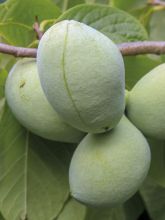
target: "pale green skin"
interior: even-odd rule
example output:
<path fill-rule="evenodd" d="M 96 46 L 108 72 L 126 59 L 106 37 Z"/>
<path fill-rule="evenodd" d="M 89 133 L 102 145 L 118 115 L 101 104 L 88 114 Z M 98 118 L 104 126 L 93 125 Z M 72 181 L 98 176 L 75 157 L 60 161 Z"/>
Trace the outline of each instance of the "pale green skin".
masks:
<path fill-rule="evenodd" d="M 53 140 L 64 142 L 74 142 L 76 143 L 80 141 L 84 135 L 84 133 L 68 125 L 61 119 L 48 102 L 41 87 L 38 74 L 37 67 L 35 59 L 24 59 L 17 62 L 12 69 L 9 74 L 6 84 L 5 89 L 5 93 L 8 104 L 12 111 L 14 115 L 18 120 L 23 125 L 31 131 L 36 134 L 42 137 Z"/>
<path fill-rule="evenodd" d="M 46 32 L 40 41 L 37 56 L 37 62 L 41 83 L 44 91 L 49 101 L 62 118 L 66 120 L 72 126 L 86 132 L 95 133 L 99 133 L 104 132 L 114 127 L 119 121 L 122 116 L 125 107 L 124 98 L 125 79 L 124 78 L 124 65 L 122 57 L 116 45 L 108 38 L 96 30 L 82 23 L 71 20 L 72 21 L 65 20 L 54 25 Z"/>
<path fill-rule="evenodd" d="M 108 206 L 112 207 L 122 203 L 129 199 L 134 194 L 135 194 L 145 178 L 148 172 L 150 164 L 150 151 L 149 146 L 145 138 L 139 130 L 124 116 L 116 127 L 112 131 L 102 134 L 89 134 L 82 140 L 74 153 L 70 166 L 69 173 L 70 190 L 73 197 L 84 204 L 94 206 Z"/>
<path fill-rule="evenodd" d="M 129 94 L 129 96 L 127 104 L 127 112 L 128 116 L 130 119 L 135 125 L 137 127 L 146 135 L 157 139 L 165 139 L 165 64 L 161 64 L 152 70 L 137 82 L 137 83 L 134 87 Z"/>

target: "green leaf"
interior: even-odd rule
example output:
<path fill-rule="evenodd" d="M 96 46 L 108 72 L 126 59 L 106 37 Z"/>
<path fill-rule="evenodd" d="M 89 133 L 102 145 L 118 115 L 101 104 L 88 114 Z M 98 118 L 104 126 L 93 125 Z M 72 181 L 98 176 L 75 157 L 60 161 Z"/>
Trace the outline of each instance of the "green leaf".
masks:
<path fill-rule="evenodd" d="M 143 185 L 140 190 L 143 200 L 145 203 L 146 208 L 148 212 L 151 217 L 152 220 L 164 220 L 165 218 L 165 188 L 162 187 L 155 183 L 152 179 L 148 178 Z"/>
<path fill-rule="evenodd" d="M 86 0 L 85 2 L 88 4 L 93 4 L 97 3 L 102 4 L 110 4 L 110 1 L 112 0 Z"/>
<path fill-rule="evenodd" d="M 146 27 L 148 24 L 155 7 L 150 7 L 152 6 L 148 5 L 146 0 L 124 0 L 126 1 L 120 0 L 112 0 L 111 3 L 112 6 L 119 8 L 123 10 L 127 11 L 134 16 Z"/>
<path fill-rule="evenodd" d="M 1 22 L 15 22 L 19 23 L 32 27 L 35 21 L 35 17 L 37 16 L 40 22 L 45 19 L 57 18 L 60 14 L 60 11 L 56 5 L 50 0 L 41 0 L 43 1 L 37 0 L 11 0 L 7 0 L 4 4 L 0 5 L 0 18 Z"/>
<path fill-rule="evenodd" d="M 146 74 L 152 69 L 158 65 L 161 64 L 162 61 L 161 60 L 159 57 L 156 57 L 156 59 L 150 57 L 145 55 L 138 55 L 140 56 L 136 56 L 124 57 L 125 68 L 126 72 L 126 87 L 129 91 L 131 89 L 142 76 Z"/>
<path fill-rule="evenodd" d="M 124 204 L 124 208 L 126 217 L 126 220 L 137 220 L 137 218 L 141 215 L 144 210 L 144 204 L 139 194 L 140 193 L 136 193 L 135 195 Z"/>
<path fill-rule="evenodd" d="M 154 11 L 154 7 L 149 7 L 147 4 L 146 6 L 139 8 L 133 9 L 135 10 L 130 11 L 130 13 L 136 17 L 144 26 L 145 27 L 147 27 L 150 21 L 152 15 Z"/>
<path fill-rule="evenodd" d="M 0 101 L 0 121 L 2 117 L 5 109 L 5 98 L 1 98 Z"/>
<path fill-rule="evenodd" d="M 146 5 L 147 4 L 146 0 L 123 0 L 125 1 L 121 0 L 111 0 L 112 7 L 113 6 L 114 6 L 123 10 L 127 10 L 128 11 L 134 8 L 142 7 Z"/>
<path fill-rule="evenodd" d="M 58 18 L 58 21 L 68 19 L 73 19 L 79 21 L 88 25 L 98 30 L 113 40 L 113 41 L 117 43 L 133 41 L 139 41 L 146 40 L 147 38 L 147 33 L 143 26 L 139 23 L 139 21 L 132 16 L 127 13 L 116 8 L 108 7 L 110 6 L 98 5 L 79 5 L 67 11 Z"/>
<path fill-rule="evenodd" d="M 23 0 L 25 1 L 19 0 L 7 0 L 7 1 L 0 5 L 0 36 L 2 36 L 5 40 L 6 41 L 11 44 L 23 46 L 28 46 L 35 39 L 36 35 L 34 32 L 33 27 L 32 27 L 35 21 L 35 17 L 37 16 L 40 22 L 46 19 L 53 19 L 57 18 L 60 14 L 60 11 L 56 5 L 50 0 L 41 0 L 43 1 L 37 0 Z"/>
<path fill-rule="evenodd" d="M 0 53 L 0 72 L 2 69 L 6 69 L 4 70 L 9 71 L 16 61 L 16 58 L 13 56 L 6 54 Z"/>
<path fill-rule="evenodd" d="M 5 220 L 1 214 L 0 212 L 0 220 Z"/>
<path fill-rule="evenodd" d="M 79 4 L 85 3 L 85 0 L 53 0 L 56 4 L 62 11 L 63 12 L 72 7 Z"/>
<path fill-rule="evenodd" d="M 164 20 L 165 14 L 165 10 L 160 10 L 162 11 L 158 11 L 153 14 L 149 23 L 148 28 L 150 40 L 154 40 L 158 41 L 161 40 L 165 40 L 165 28 L 164 30 L 165 22 L 165 18 Z"/>
<path fill-rule="evenodd" d="M 140 215 L 143 212 L 144 208 L 142 201 L 139 195 L 137 194 L 132 197 L 132 198 L 122 205 L 114 208 L 99 208 L 95 209 L 93 208 L 88 209 L 88 212 L 86 217 L 85 220 L 124 220 L 137 220 L 137 219 Z"/>
<path fill-rule="evenodd" d="M 151 151 L 152 160 L 151 161 L 151 165 L 150 169 L 149 176 L 155 180 L 156 182 L 164 187 L 165 187 L 165 141 L 161 140 L 148 139 Z"/>
<path fill-rule="evenodd" d="M 8 44 L 15 45 L 23 46 L 25 45 L 29 46 L 27 45 L 35 38 L 35 34 L 32 28 L 24 25 L 20 23 L 10 22 L 3 22 L 5 23 L 0 23 L 0 33 L 1 37 L 3 37 Z"/>
<path fill-rule="evenodd" d="M 64 208 L 57 219 L 58 220 L 85 220 L 86 213 L 87 209 L 85 206 L 73 199 L 69 199 L 69 200 L 66 204 Z"/>
<path fill-rule="evenodd" d="M 144 206 L 139 194 L 135 194 L 132 198 L 122 205 L 114 208 L 101 208 L 87 207 L 78 202 L 73 199 L 69 199 L 69 200 L 64 207 L 57 220 L 107 220 L 137 220 L 137 219 L 143 211 L 144 210 Z"/>
<path fill-rule="evenodd" d="M 4 89 L 4 87 L 6 79 L 8 74 L 6 70 L 4 69 L 0 69 L 0 121 L 2 117 L 4 112 L 5 106 Z"/>
<path fill-rule="evenodd" d="M 4 87 L 5 83 L 8 73 L 5 69 L 1 69 L 3 70 L 0 70 L 0 101 L 2 97 L 3 99 L 4 95 Z"/>
<path fill-rule="evenodd" d="M 6 107 L 0 123 L 0 196 L 0 209 L 2 214 L 6 220 L 25 220 L 26 218 L 32 220 L 53 220 L 61 210 L 69 194 L 68 181 L 68 164 L 70 160 L 71 153 L 68 149 L 70 145 L 44 140 L 31 134 L 22 127 L 20 125 L 11 114 L 10 110 Z"/>

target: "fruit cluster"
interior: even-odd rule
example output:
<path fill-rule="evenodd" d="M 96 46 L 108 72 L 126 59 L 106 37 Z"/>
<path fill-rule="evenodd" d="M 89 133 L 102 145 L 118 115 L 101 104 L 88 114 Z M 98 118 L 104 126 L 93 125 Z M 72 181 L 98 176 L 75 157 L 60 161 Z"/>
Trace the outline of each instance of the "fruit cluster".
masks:
<path fill-rule="evenodd" d="M 82 23 L 66 20 L 56 24 L 48 29 L 40 41 L 37 56 L 37 60 L 28 58 L 18 61 L 11 70 L 6 83 L 5 92 L 8 104 L 16 118 L 28 129 L 39 136 L 56 141 L 75 143 L 79 143 L 73 155 L 70 166 L 69 173 L 69 180 L 71 193 L 74 198 L 85 204 L 95 206 L 113 206 L 124 202 L 128 199 L 137 191 L 144 180 L 149 170 L 151 157 L 149 145 L 144 135 L 158 139 L 164 139 L 165 135 L 165 100 L 164 96 L 165 92 L 164 82 L 165 78 L 165 63 L 159 66 L 143 77 L 127 95 L 125 101 L 125 75 L 123 59 L 117 47 L 110 39 L 94 29 Z"/>

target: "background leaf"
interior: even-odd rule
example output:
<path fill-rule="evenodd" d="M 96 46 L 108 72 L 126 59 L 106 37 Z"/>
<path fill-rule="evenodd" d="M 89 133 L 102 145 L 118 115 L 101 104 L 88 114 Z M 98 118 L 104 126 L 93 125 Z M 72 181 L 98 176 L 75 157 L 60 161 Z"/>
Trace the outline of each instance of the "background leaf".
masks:
<path fill-rule="evenodd" d="M 1 119 L 5 109 L 5 103 L 4 90 L 5 88 L 4 89 L 5 85 L 4 87 L 6 79 L 8 74 L 6 70 L 4 69 L 0 69 L 0 121 Z"/>
<path fill-rule="evenodd" d="M 126 74 L 126 87 L 129 91 L 131 89 L 142 76 L 146 74 L 151 70 L 158 65 L 162 63 L 162 61 L 159 56 L 154 57 L 152 56 L 140 55 L 138 56 L 132 56 L 124 57 L 125 68 Z"/>
<path fill-rule="evenodd" d="M 86 3 L 89 4 L 93 4 L 97 3 L 102 4 L 110 4 L 110 1 L 112 0 L 86 0 Z"/>
<path fill-rule="evenodd" d="M 69 145 L 44 140 L 27 132 L 24 128 L 22 128 L 12 115 L 7 106 L 0 123 L 0 159 L 1 163 L 0 168 L 0 208 L 2 213 L 6 220 L 19 220 L 17 219 L 25 220 L 28 215 L 29 220 L 34 220 L 38 219 L 43 220 L 53 220 L 61 210 L 65 201 L 68 197 L 69 192 L 68 183 L 68 165 L 71 154 L 69 149 Z"/>
<path fill-rule="evenodd" d="M 150 6 L 147 2 L 146 0 L 124 0 L 126 1 L 120 0 L 111 0 L 111 5 L 115 7 L 117 7 L 123 10 L 127 11 L 134 16 L 146 27 L 148 24 L 152 14 L 155 9 L 155 7 Z"/>
<path fill-rule="evenodd" d="M 57 220 L 85 220 L 86 212 L 87 209 L 86 206 L 83 205 L 75 200 L 71 198 L 70 198 L 68 202 L 66 204 L 64 208 L 60 214 Z"/>
<path fill-rule="evenodd" d="M 134 9 L 131 11 L 129 12 L 136 17 L 144 26 L 146 29 L 150 21 L 151 17 L 154 12 L 155 7 L 154 9 L 154 7 L 151 7 L 147 5 L 145 6 L 140 8 Z"/>
<path fill-rule="evenodd" d="M 165 186 L 165 141 L 161 140 L 157 140 L 153 139 L 149 138 L 151 139 L 148 139 L 151 151 L 152 160 L 151 161 L 151 165 L 150 169 L 149 176 L 154 179 L 154 181 L 163 186 L 164 188 Z"/>
<path fill-rule="evenodd" d="M 121 0 L 111 0 L 111 4 L 114 6 L 123 10 L 129 11 L 134 8 L 138 8 L 143 6 L 147 4 L 147 1 L 145 0 L 123 0 L 125 1 Z"/>
<path fill-rule="evenodd" d="M 165 18 L 164 20 L 165 14 L 165 10 L 160 10 L 162 11 L 158 11 L 154 13 L 153 14 L 151 18 L 148 26 L 149 36 L 150 40 L 154 40 L 158 41 L 165 40 L 165 28 L 164 30 L 165 22 Z"/>
<path fill-rule="evenodd" d="M 147 39 L 147 33 L 143 26 L 139 23 L 140 22 L 127 13 L 116 8 L 108 7 L 110 6 L 96 5 L 82 5 L 74 7 L 73 8 L 67 11 L 58 18 L 58 21 L 68 19 L 73 19 L 79 21 L 88 25 L 100 31 L 117 43 L 123 42 L 143 40 Z"/>
<path fill-rule="evenodd" d="M 165 188 L 162 187 L 155 183 L 152 179 L 148 178 L 142 186 L 140 191 L 144 202 L 147 210 L 152 220 L 164 220 L 165 218 Z"/>
<path fill-rule="evenodd" d="M 5 69 L 1 69 L 3 70 L 0 70 L 0 101 L 2 97 L 3 99 L 4 95 L 4 87 L 5 83 L 8 73 Z"/>
<path fill-rule="evenodd" d="M 87 215 L 85 219 L 86 220 L 137 220 L 137 219 L 143 211 L 144 210 L 144 206 L 142 201 L 139 195 L 137 194 L 130 199 L 122 205 L 114 208 L 93 208 L 88 209 Z"/>
<path fill-rule="evenodd" d="M 8 43 L 21 46 L 27 46 L 36 38 L 36 34 L 34 33 L 32 25 L 33 25 L 35 21 L 35 17 L 37 16 L 40 23 L 42 20 L 49 19 L 53 19 L 57 18 L 60 14 L 60 11 L 56 5 L 50 0 L 41 0 L 43 1 L 37 0 L 7 0 L 7 1 L 0 5 L 0 36 L 4 38 Z"/>
<path fill-rule="evenodd" d="M 69 200 L 64 207 L 57 220 L 115 220 L 136 220 L 140 216 L 144 209 L 144 206 L 142 201 L 139 195 L 137 194 L 134 196 L 125 203 L 123 205 L 113 208 L 101 208 L 87 207 L 78 202 L 73 199 L 69 199 Z"/>
<path fill-rule="evenodd" d="M 9 71 L 12 67 L 16 61 L 16 58 L 13 56 L 5 54 L 0 53 L 0 70 L 5 69 L 7 71 Z"/>
<path fill-rule="evenodd" d="M 0 220 L 5 220 L 1 214 L 0 212 Z"/>
<path fill-rule="evenodd" d="M 5 106 L 5 98 L 1 98 L 0 101 L 0 121 L 2 117 L 4 112 Z"/>
<path fill-rule="evenodd" d="M 85 0 L 53 0 L 56 4 L 62 11 L 63 12 L 68 9 L 76 5 L 85 3 Z"/>

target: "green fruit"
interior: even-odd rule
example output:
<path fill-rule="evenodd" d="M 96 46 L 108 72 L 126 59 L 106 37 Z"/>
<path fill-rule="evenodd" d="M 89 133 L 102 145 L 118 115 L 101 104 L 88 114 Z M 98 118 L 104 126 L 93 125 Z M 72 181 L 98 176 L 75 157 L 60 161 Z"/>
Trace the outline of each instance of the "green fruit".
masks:
<path fill-rule="evenodd" d="M 127 112 L 128 116 L 133 123 L 146 135 L 157 139 L 165 139 L 165 64 L 161 64 L 152 70 L 147 74 L 139 81 L 137 83 L 129 94 L 129 96 L 127 106 Z"/>
<path fill-rule="evenodd" d="M 20 123 L 34 133 L 42 137 L 58 141 L 67 142 L 79 142 L 85 134 L 73 128 L 65 123 L 56 113 L 48 102 L 42 90 L 39 79 L 37 70 L 36 59 L 24 59 L 17 62 L 14 66 L 10 72 L 6 82 L 5 93 L 8 104 L 16 118 L 20 121 Z"/>
<path fill-rule="evenodd" d="M 86 132 L 95 133 L 99 133 L 104 132 L 114 127 L 119 121 L 122 116 L 124 109 L 124 66 L 122 57 L 116 45 L 108 38 L 96 30 L 82 23 L 71 20 L 72 21 L 65 20 L 54 25 L 46 32 L 40 41 L 37 56 L 37 61 L 41 84 L 49 101 L 62 118 L 66 120 L 72 126 Z"/>
<path fill-rule="evenodd" d="M 149 146 L 145 138 L 139 130 L 124 116 L 116 127 L 109 132 L 101 134 L 88 134 L 80 143 L 73 155 L 70 166 L 69 174 L 69 178 L 71 193 L 74 198 L 85 204 L 95 206 L 114 206 L 124 202 L 132 196 L 137 191 L 147 174 L 150 163 L 150 151 Z"/>

